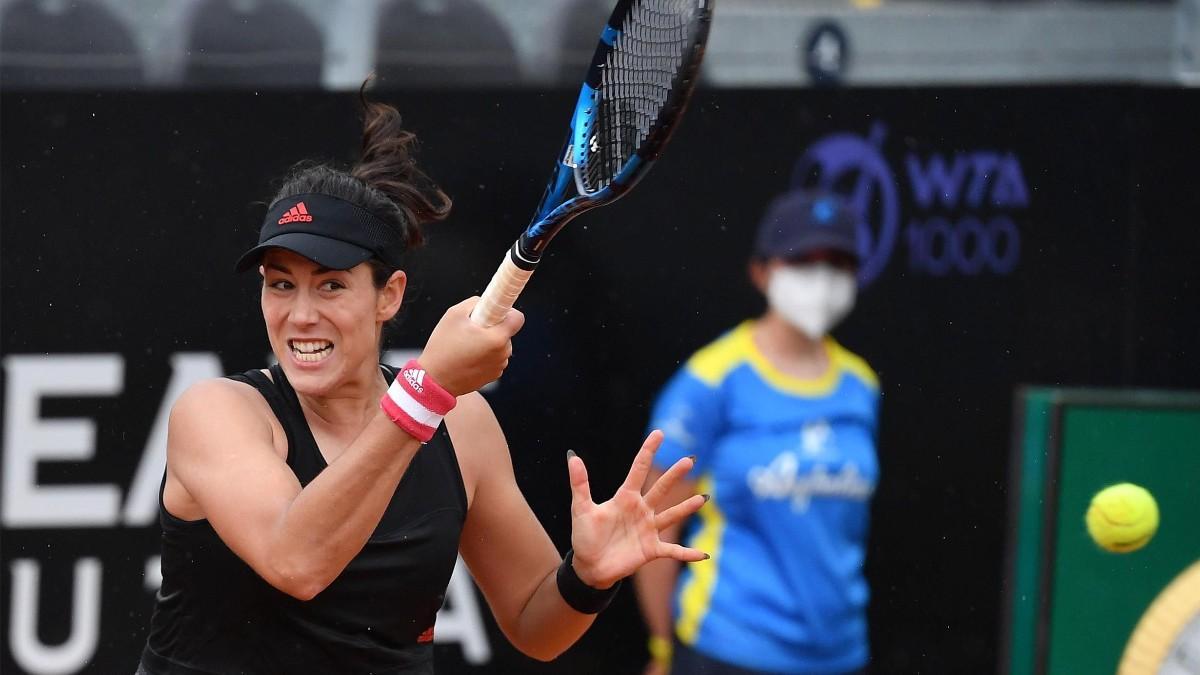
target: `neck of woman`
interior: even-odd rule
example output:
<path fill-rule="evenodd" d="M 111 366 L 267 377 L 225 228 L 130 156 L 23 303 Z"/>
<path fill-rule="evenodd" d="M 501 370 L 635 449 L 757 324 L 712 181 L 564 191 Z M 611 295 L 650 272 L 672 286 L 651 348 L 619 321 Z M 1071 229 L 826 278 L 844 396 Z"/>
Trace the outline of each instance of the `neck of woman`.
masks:
<path fill-rule="evenodd" d="M 316 423 L 333 429 L 359 428 L 373 417 L 378 409 L 381 396 L 386 392 L 387 381 L 378 365 L 375 361 L 369 361 L 359 368 L 352 378 L 341 384 L 334 390 L 312 394 L 297 391 L 297 396 L 311 424 Z"/>

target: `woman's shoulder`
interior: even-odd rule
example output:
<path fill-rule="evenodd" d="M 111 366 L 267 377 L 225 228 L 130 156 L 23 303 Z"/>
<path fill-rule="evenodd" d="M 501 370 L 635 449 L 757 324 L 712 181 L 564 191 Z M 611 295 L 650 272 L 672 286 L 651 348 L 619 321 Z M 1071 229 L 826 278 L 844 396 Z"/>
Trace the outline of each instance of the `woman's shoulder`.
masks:
<path fill-rule="evenodd" d="M 236 410 L 243 414 L 248 410 L 255 410 L 265 402 L 262 396 L 252 384 L 246 381 L 226 377 L 201 379 L 188 386 L 174 402 L 171 415 L 172 419 L 183 416 L 202 415 L 209 418 L 215 418 L 227 412 Z"/>
<path fill-rule="evenodd" d="M 287 456 L 287 437 L 266 400 L 251 384 L 226 378 L 209 378 L 192 383 L 174 402 L 169 418 L 168 449 L 169 461 L 178 462 L 185 457 L 211 456 L 224 451 L 231 441 L 251 447 L 258 443 L 280 456 Z"/>

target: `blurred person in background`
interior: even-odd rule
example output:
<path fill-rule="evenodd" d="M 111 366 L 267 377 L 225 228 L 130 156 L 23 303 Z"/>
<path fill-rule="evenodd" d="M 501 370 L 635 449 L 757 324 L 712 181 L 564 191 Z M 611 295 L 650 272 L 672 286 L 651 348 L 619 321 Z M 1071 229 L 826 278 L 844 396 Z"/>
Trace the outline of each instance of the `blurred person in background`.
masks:
<path fill-rule="evenodd" d="M 433 673 L 434 623 L 460 552 L 504 633 L 519 650 L 536 659 L 551 660 L 577 640 L 611 599 L 620 580 L 659 555 L 692 562 L 706 555 L 659 539 L 658 531 L 693 513 L 704 502 L 698 495 L 674 506 L 661 501 L 692 464 L 680 459 L 654 489 L 641 494 L 661 433 L 651 433 L 614 498 L 598 505 L 592 501 L 584 461 L 568 452 L 573 548 L 564 561 L 517 487 L 507 444 L 489 405 L 475 390 L 501 375 L 524 317 L 514 310 L 497 326 L 482 328 L 469 319 L 475 298 L 449 308 L 429 337 L 420 358 L 399 369 L 379 363 L 383 330 L 400 309 L 406 286 L 404 255 L 422 242 L 422 225 L 446 217 L 451 200 L 416 167 L 411 152 L 416 142 L 393 107 L 366 101 L 362 159 L 349 171 L 323 164 L 302 164 L 287 177 L 268 210 L 257 245 L 238 261 L 240 270 L 257 269 L 262 278 L 261 307 L 276 366 L 194 384 L 177 400 L 170 415 L 167 466 L 160 494 L 162 580 L 138 672 L 153 675 L 209 673 Z"/>
<path fill-rule="evenodd" d="M 749 268 L 750 279 L 767 300 L 767 310 L 756 319 L 749 319 L 694 354 L 664 387 L 652 411 L 651 426 L 666 432 L 647 486 L 681 458 L 694 457 L 695 468 L 688 478 L 675 484 L 672 501 L 703 493 L 708 501 L 689 522 L 663 530 L 662 538 L 707 550 L 713 559 L 684 569 L 672 561 L 655 561 L 638 571 L 634 584 L 650 636 L 647 674 L 710 675 L 773 673 L 837 675 L 864 672 L 869 656 L 866 611 L 869 590 L 863 574 L 870 501 L 879 475 L 875 444 L 880 393 L 876 375 L 867 364 L 828 334 L 853 309 L 856 292 L 858 214 L 836 195 L 794 190 L 772 201 L 759 227 Z"/>

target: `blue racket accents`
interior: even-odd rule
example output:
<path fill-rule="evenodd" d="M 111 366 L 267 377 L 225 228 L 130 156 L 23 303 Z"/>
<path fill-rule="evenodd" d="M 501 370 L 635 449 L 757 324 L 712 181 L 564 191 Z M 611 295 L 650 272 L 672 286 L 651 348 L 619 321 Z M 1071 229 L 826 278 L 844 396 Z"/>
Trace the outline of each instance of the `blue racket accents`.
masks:
<path fill-rule="evenodd" d="M 533 217 L 533 224 L 527 229 L 526 236 L 535 239 L 543 238 L 554 224 L 546 218 L 565 200 L 568 189 L 573 184 L 573 171 L 571 167 L 559 160 L 555 173 L 544 194 Z"/>
<path fill-rule="evenodd" d="M 570 164 L 574 167 L 582 167 L 588 165 L 588 152 L 595 152 L 595 127 L 599 98 L 602 94 L 595 88 L 589 84 L 584 84 L 577 102 L 572 121 L 572 143 Z M 586 194 L 586 190 L 581 185 L 578 190 L 582 194 Z"/>
<path fill-rule="evenodd" d="M 616 39 L 621 33 L 619 29 L 607 24 L 606 24 L 603 30 L 600 38 L 602 42 L 611 47 L 614 43 Z"/>
<path fill-rule="evenodd" d="M 529 226 L 510 250 L 510 261 L 520 269 L 533 271 L 550 240 L 576 215 L 611 202 L 632 188 L 653 164 L 682 113 L 693 88 L 704 51 L 712 14 L 711 0 L 618 0 L 611 17 L 601 32 L 599 43 L 572 113 L 568 133 L 550 180 Z M 673 53 L 675 63 L 664 62 Z"/>

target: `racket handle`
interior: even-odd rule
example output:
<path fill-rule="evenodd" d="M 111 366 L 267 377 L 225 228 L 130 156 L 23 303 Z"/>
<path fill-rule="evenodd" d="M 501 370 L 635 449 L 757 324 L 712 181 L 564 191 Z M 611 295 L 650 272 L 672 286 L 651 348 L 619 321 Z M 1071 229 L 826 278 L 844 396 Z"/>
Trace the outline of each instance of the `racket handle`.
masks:
<path fill-rule="evenodd" d="M 512 307 L 533 273 L 533 269 L 522 269 L 515 264 L 512 259 L 513 254 L 510 250 L 504 257 L 499 267 L 472 312 L 471 317 L 474 322 L 483 326 L 492 326 L 500 323 Z"/>

